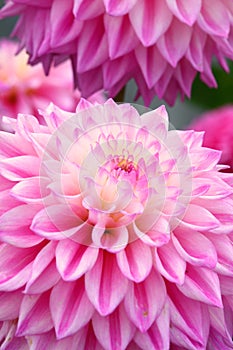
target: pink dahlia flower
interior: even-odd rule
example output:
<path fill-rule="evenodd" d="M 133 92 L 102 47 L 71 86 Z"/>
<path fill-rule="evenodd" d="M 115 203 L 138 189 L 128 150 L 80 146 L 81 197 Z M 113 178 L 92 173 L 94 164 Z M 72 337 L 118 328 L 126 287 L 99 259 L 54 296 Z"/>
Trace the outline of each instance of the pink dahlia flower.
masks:
<path fill-rule="evenodd" d="M 192 123 L 189 127 L 195 130 L 200 131 L 205 131 L 204 140 L 204 146 L 208 147 L 222 151 L 221 162 L 230 166 L 230 171 L 233 171 L 233 105 L 228 105 L 205 113 Z"/>
<path fill-rule="evenodd" d="M 81 96 L 78 90 L 74 91 L 72 74 L 68 62 L 64 63 L 57 67 L 52 67 L 49 76 L 45 76 L 42 66 L 38 65 L 34 67 L 27 66 L 28 56 L 24 50 L 15 57 L 17 49 L 17 43 L 11 41 L 3 40 L 0 43 L 0 116 L 5 115 L 14 117 L 19 113 L 25 113 L 32 114 L 40 120 L 43 118 L 38 112 L 38 108 L 45 109 L 51 101 L 63 109 L 70 111 L 74 111 Z M 100 91 L 90 98 L 93 101 L 104 102 L 104 98 Z M 0 124 L 0 128 L 6 128 L 6 126 Z"/>
<path fill-rule="evenodd" d="M 34 1 L 28 0 L 6 0 L 6 4 L 1 13 L 2 18 L 19 14 L 19 19 L 13 34 L 21 40 L 21 46 L 26 48 L 30 55 L 30 62 L 34 64 L 41 61 L 47 71 L 52 62 L 71 58 L 77 86 L 86 98 L 99 89 L 104 88 L 113 98 L 130 78 L 134 78 L 138 86 L 139 91 L 148 105 L 155 94 L 173 104 L 179 92 L 182 98 L 186 95 L 190 96 L 192 83 L 198 71 L 201 78 L 209 87 L 216 87 L 216 82 L 211 70 L 211 60 L 215 55 L 223 68 L 228 70 L 225 58 L 233 58 L 233 11 L 232 0 L 197 0 L 193 1 L 179 0 L 125 0 L 121 1 L 107 0 L 63 0 L 59 1 L 53 0 Z"/>
<path fill-rule="evenodd" d="M 43 114 L 47 125 L 40 125 L 37 119 L 20 113 L 17 120 L 8 118 L 16 133 L 0 132 L 0 212 L 0 335 L 1 349 L 40 350 L 45 348 L 59 350 L 109 350 L 228 349 L 232 348 L 233 288 L 233 255 L 232 238 L 233 224 L 232 175 L 219 172 L 220 152 L 202 146 L 202 132 L 168 130 L 168 119 L 164 106 L 140 116 L 134 108 L 127 104 L 116 105 L 111 99 L 103 104 L 92 105 L 85 100 L 81 100 L 75 113 L 65 112 L 51 104 Z"/>

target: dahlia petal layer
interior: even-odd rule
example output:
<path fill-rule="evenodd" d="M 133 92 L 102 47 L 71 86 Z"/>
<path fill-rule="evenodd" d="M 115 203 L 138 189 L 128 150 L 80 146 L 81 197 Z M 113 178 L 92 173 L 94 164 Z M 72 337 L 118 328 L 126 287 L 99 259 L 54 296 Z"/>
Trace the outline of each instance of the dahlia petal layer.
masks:
<path fill-rule="evenodd" d="M 0 349 L 41 350 L 46 343 L 52 349 L 131 350 L 202 349 L 215 350 L 232 348 L 233 286 L 232 237 L 233 175 L 221 172 L 222 166 L 218 164 L 221 153 L 202 146 L 203 133 L 169 130 L 168 117 L 164 107 L 139 115 L 136 109 L 128 104 L 117 105 L 111 100 L 95 105 L 81 99 L 76 113 L 68 113 L 51 104 L 43 114 L 46 125 L 41 125 L 34 119 L 22 114 L 16 119 L 7 118 L 15 133 L 1 132 L 0 139 L 0 187 L 0 257 Z M 180 11 L 181 1 L 169 2 L 174 11 Z M 195 20 L 182 11 L 179 15 L 186 22 Z M 113 1 L 105 4 L 113 11 Z M 87 13 L 81 8 L 77 8 L 84 17 Z"/>
<path fill-rule="evenodd" d="M 217 83 L 212 72 L 212 61 L 215 56 L 222 67 L 228 72 L 227 59 L 233 59 L 232 35 L 233 31 L 233 10 L 231 0 L 213 0 L 210 7 L 209 0 L 197 0 L 193 3 L 188 3 L 184 0 L 134 0 L 128 1 L 98 0 L 94 1 L 88 0 L 62 1 L 58 4 L 55 0 L 39 4 L 26 0 L 22 2 L 6 0 L 0 14 L 2 18 L 19 15 L 13 34 L 20 39 L 20 47 L 25 47 L 30 56 L 29 62 L 33 65 L 41 61 L 47 73 L 52 63 L 57 64 L 69 58 L 72 63 L 74 79 L 83 96 L 87 97 L 101 89 L 105 89 L 110 97 L 114 97 L 130 79 L 134 79 L 138 87 L 138 92 L 137 96 L 142 95 L 145 103 L 149 104 L 155 95 L 166 100 L 169 104 L 173 104 L 179 94 L 182 99 L 190 95 L 193 81 L 196 75 L 200 72 L 200 77 L 209 87 L 216 87 Z M 39 23 L 41 31 L 36 30 Z"/>

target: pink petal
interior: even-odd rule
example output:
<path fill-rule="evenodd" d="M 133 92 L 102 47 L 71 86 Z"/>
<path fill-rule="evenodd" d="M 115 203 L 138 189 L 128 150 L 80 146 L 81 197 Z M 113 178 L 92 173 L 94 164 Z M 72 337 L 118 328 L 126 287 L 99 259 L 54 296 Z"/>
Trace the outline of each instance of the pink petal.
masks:
<path fill-rule="evenodd" d="M 54 350 L 61 350 L 74 349 L 87 350 L 83 348 L 83 344 L 86 336 L 87 331 L 85 327 L 83 329 L 78 332 L 76 332 L 74 336 L 65 337 L 64 339 L 57 339 L 55 334 L 54 331 L 50 331 L 50 332 L 38 335 L 27 336 L 28 343 L 30 347 L 30 350 L 40 350 L 44 349 L 45 345 L 45 344 L 49 344 L 50 348 Z M 100 349 L 93 349 L 96 350 L 102 350 Z M 11 349 L 14 350 L 19 350 L 17 349 Z"/>
<path fill-rule="evenodd" d="M 122 16 L 128 13 L 134 6 L 137 1 L 138 0 L 121 0 L 120 4 L 118 0 L 103 0 L 106 10 L 106 12 L 113 16 Z"/>
<path fill-rule="evenodd" d="M 204 59 L 203 61 L 204 55 L 204 49 L 207 37 L 206 33 L 202 31 L 198 25 L 194 25 L 193 28 L 190 44 L 187 50 L 186 55 L 187 58 L 195 69 L 199 71 L 203 71 L 204 67 L 203 68 Z"/>
<path fill-rule="evenodd" d="M 150 246 L 153 246 L 158 247 L 163 245 L 167 243 L 170 239 L 170 234 L 171 230 L 169 225 L 166 219 L 165 220 L 162 216 L 157 219 L 157 220 L 154 226 L 149 231 L 145 233 L 140 231 L 137 227 L 135 223 L 133 223 L 133 227 L 135 234 L 139 237 L 141 241 Z"/>
<path fill-rule="evenodd" d="M 194 231 L 190 230 L 180 229 L 179 228 L 175 230 L 175 234 L 172 237 L 173 242 L 175 247 L 182 258 L 188 262 L 193 265 L 201 266 L 205 266 L 210 268 L 214 268 L 217 263 L 217 256 L 215 248 L 211 241 L 199 232 Z"/>
<path fill-rule="evenodd" d="M 106 31 L 108 40 L 109 50 L 109 55 L 111 59 L 115 59 L 128 53 L 135 49 L 135 47 L 140 43 L 129 21 L 128 16 L 120 17 L 116 17 L 109 15 L 111 16 L 105 16 L 104 21 Z"/>
<path fill-rule="evenodd" d="M 185 280 L 183 285 L 177 285 L 178 289 L 185 295 L 190 298 L 196 300 L 201 301 L 207 304 L 212 305 L 219 307 L 222 307 L 222 302 L 221 297 L 220 286 L 218 277 L 216 273 L 206 268 L 202 267 L 197 268 L 191 265 L 187 266 Z"/>
<path fill-rule="evenodd" d="M 25 287 L 25 292 L 31 294 L 43 293 L 55 285 L 59 281 L 60 277 L 59 273 L 57 272 L 55 260 L 55 256 L 56 242 L 51 241 L 47 244 L 37 255 L 33 262 L 30 277 Z"/>
<path fill-rule="evenodd" d="M 156 267 L 161 274 L 167 279 L 170 281 L 175 282 L 173 283 L 183 284 L 185 277 L 186 264 L 184 260 L 177 252 L 172 242 L 170 240 L 170 242 L 162 246 L 157 249 L 155 249 L 155 257 Z"/>
<path fill-rule="evenodd" d="M 97 0 L 93 2 L 92 0 L 76 0 L 73 5 L 73 12 L 74 16 L 80 20 L 87 20 L 98 16 L 104 12 L 105 8 L 102 0 Z"/>
<path fill-rule="evenodd" d="M 212 229 L 214 229 L 220 226 L 220 222 L 206 209 L 197 205 L 193 204 L 189 204 L 189 205 L 182 220 L 182 225 L 180 226 L 186 226 L 184 227 L 190 228 L 194 230 L 206 231 Z"/>
<path fill-rule="evenodd" d="M 25 202 L 34 203 L 41 202 L 44 198 L 44 197 L 49 195 L 49 191 L 46 187 L 50 181 L 46 178 L 40 177 L 32 177 L 19 182 L 12 188 L 11 193 L 14 197 L 21 201 Z"/>
<path fill-rule="evenodd" d="M 94 308 L 87 297 L 84 286 L 84 279 L 79 279 L 75 282 L 64 282 L 61 280 L 52 290 L 50 298 L 50 307 L 52 318 L 53 320 L 57 338 L 60 339 L 67 336 L 75 334 L 79 330 L 88 323 L 91 318 L 94 311 Z"/>
<path fill-rule="evenodd" d="M 38 157 L 26 155 L 21 156 L 8 158 L 0 161 L 1 167 L 1 174 L 8 179 L 12 181 L 19 181 L 25 178 L 36 176 L 38 175 L 40 166 L 40 161 Z"/>
<path fill-rule="evenodd" d="M 10 192 L 11 191 L 7 189 L 5 190 L 3 189 L 2 191 L 0 188 L 0 218 L 2 214 L 3 214 L 7 211 L 19 205 L 20 204 L 19 201 L 15 198 L 11 196 Z M 3 178 L 0 178 L 0 182 L 2 179 Z M 12 182 L 11 185 L 12 187 Z M 3 185 L 4 187 L 4 184 Z"/>
<path fill-rule="evenodd" d="M 210 322 L 211 326 L 214 330 L 218 332 L 231 343 L 232 341 L 232 311 L 229 307 L 225 300 L 224 307 L 224 309 L 220 309 L 215 307 L 209 307 Z"/>
<path fill-rule="evenodd" d="M 207 236 L 212 243 L 213 243 L 217 253 L 218 258 L 216 267 L 216 271 L 220 274 L 231 276 L 233 276 L 233 258 L 232 260 L 233 253 L 233 249 L 232 242 L 229 237 L 221 235 L 207 234 Z"/>
<path fill-rule="evenodd" d="M 165 33 L 169 26 L 172 20 L 172 15 L 165 2 L 161 1 L 148 0 L 146 1 L 138 1 L 134 7 L 129 14 L 130 20 L 133 27 L 138 37 L 144 46 L 148 47 L 154 44 L 160 36 Z"/>
<path fill-rule="evenodd" d="M 198 17 L 199 14 L 201 9 L 202 4 L 202 0 L 198 0 L 194 2 L 188 2 L 184 0 L 166 0 L 168 7 L 179 20 L 189 25 L 190 26 L 192 26 Z"/>
<path fill-rule="evenodd" d="M 27 248 L 21 249 L 22 248 L 17 248 L 13 246 L 5 244 L 0 244 L 0 253 L 1 257 L 0 262 L 0 269 L 1 273 L 0 278 L 0 291 L 11 291 L 16 290 L 20 288 L 27 282 L 29 278 L 31 273 L 32 263 L 37 253 L 40 249 L 40 246 L 35 247 L 31 248 Z"/>
<path fill-rule="evenodd" d="M 85 284 L 86 292 L 90 300 L 101 315 L 107 315 L 111 313 L 119 304 L 124 297 L 127 290 L 128 284 L 126 277 L 124 277 L 118 267 L 114 254 L 111 254 L 104 251 L 100 251 L 97 261 L 95 265 L 91 270 L 86 273 L 85 278 Z"/>
<path fill-rule="evenodd" d="M 0 306 L 1 304 L 0 313 L 0 319 L 3 320 L 10 320 L 18 318 L 20 306 L 23 298 L 23 294 L 21 290 L 18 291 L 8 292 L 1 292 L 0 295 Z"/>
<path fill-rule="evenodd" d="M 209 329 L 209 317 L 207 308 L 201 303 L 190 299 L 186 297 L 179 292 L 175 286 L 169 285 L 168 292 L 170 298 L 169 303 L 170 314 L 171 320 L 171 328 L 175 328 L 173 334 L 172 332 L 172 337 L 178 338 L 178 333 L 182 337 L 184 334 L 195 342 L 196 342 L 203 347 L 199 347 L 204 349 L 208 335 Z M 185 337 L 182 344 L 185 345 Z"/>
<path fill-rule="evenodd" d="M 22 336 L 43 333 L 48 331 L 53 328 L 53 324 L 50 313 L 49 306 L 49 299 L 50 293 L 48 292 L 40 295 L 31 296 L 25 295 L 22 302 L 19 315 L 18 323 L 16 333 L 17 336 Z"/>
<path fill-rule="evenodd" d="M 133 325 L 129 320 L 123 306 L 121 304 L 114 312 L 107 316 L 103 317 L 96 312 L 93 317 L 93 326 L 95 334 L 100 343 L 105 349 L 112 350 L 121 350 L 126 349 L 127 346 L 132 339 L 135 331 L 135 327 Z"/>
<path fill-rule="evenodd" d="M 148 331 L 146 332 L 140 333 L 142 332 L 137 331 L 134 338 L 135 342 L 140 346 L 140 349 L 149 350 L 163 350 L 167 349 L 168 350 L 170 347 L 170 330 L 169 328 L 170 324 L 170 320 L 169 309 L 168 304 L 165 304 L 162 311 L 156 320 L 152 325 Z"/>
<path fill-rule="evenodd" d="M 217 0 L 213 0 L 211 3 L 211 8 L 209 5 L 208 0 L 203 0 L 202 9 L 202 10 L 199 16 L 198 21 L 199 26 L 205 31 L 211 35 L 214 35 L 227 38 L 226 37 L 228 36 L 230 29 L 230 21 L 229 14 L 227 10 L 226 5 L 221 1 Z"/>
<path fill-rule="evenodd" d="M 69 281 L 75 280 L 79 278 L 93 267 L 96 262 L 98 255 L 99 249 L 81 245 L 68 239 L 59 242 L 56 251 L 56 262 L 57 268 L 60 274 L 64 280 Z"/>
<path fill-rule="evenodd" d="M 48 239 L 64 239 L 74 234 L 78 230 L 78 226 L 83 223 L 69 207 L 68 205 L 59 204 L 51 206 L 44 209 L 37 213 L 32 222 L 31 227 L 32 231 L 39 235 Z"/>
<path fill-rule="evenodd" d="M 141 332 L 145 332 L 149 329 L 160 313 L 163 307 L 165 301 L 166 293 L 165 285 L 163 280 L 159 274 L 153 269 L 150 274 L 144 281 L 140 283 L 136 283 L 130 282 L 124 301 L 125 309 L 130 319 Z"/>
<path fill-rule="evenodd" d="M 190 41 L 192 33 L 192 29 L 185 24 L 180 22 L 174 18 L 172 24 L 165 34 L 158 39 L 157 44 L 159 50 L 162 56 L 169 62 L 172 67 L 176 67 L 176 66 L 179 61 L 185 54 L 189 46 Z M 179 36 L 176 35 L 182 32 L 182 40 L 179 40 Z"/>
<path fill-rule="evenodd" d="M 77 38 L 82 28 L 82 24 L 81 21 L 77 21 L 74 17 L 72 11 L 73 3 L 65 0 L 60 0 L 58 5 L 56 1 L 52 3 L 51 11 L 50 16 L 50 21 L 52 25 L 51 32 L 51 37 L 50 44 L 52 47 L 56 47 L 59 41 L 59 46 L 68 43 L 74 39 Z"/>
<path fill-rule="evenodd" d="M 142 45 L 140 45 L 135 49 L 135 53 L 137 61 L 141 69 L 144 78 L 147 84 L 148 88 L 153 88 L 154 86 L 161 77 L 167 66 L 167 63 L 163 56 L 160 53 L 155 45 L 150 47 L 146 48 Z"/>
<path fill-rule="evenodd" d="M 77 66 L 80 73 L 88 71 L 97 67 L 105 61 L 107 60 L 108 56 L 108 52 L 107 37 L 105 33 L 104 25 L 101 17 L 87 21 L 86 25 L 79 36 L 77 51 L 79 54 L 77 60 Z"/>
<path fill-rule="evenodd" d="M 0 131 L 0 144 L 1 154 L 3 154 L 8 157 L 13 157 L 20 156 L 23 154 L 33 154 L 35 153 L 31 144 L 25 140 L 22 143 L 22 139 L 19 135 L 7 133 Z"/>
<path fill-rule="evenodd" d="M 138 282 L 142 282 L 149 274 L 151 270 L 152 266 L 152 256 L 150 248 L 148 247 L 138 239 L 136 241 L 132 242 L 122 251 L 116 254 L 117 262 L 120 269 L 123 274 L 128 278 L 133 281 Z"/>

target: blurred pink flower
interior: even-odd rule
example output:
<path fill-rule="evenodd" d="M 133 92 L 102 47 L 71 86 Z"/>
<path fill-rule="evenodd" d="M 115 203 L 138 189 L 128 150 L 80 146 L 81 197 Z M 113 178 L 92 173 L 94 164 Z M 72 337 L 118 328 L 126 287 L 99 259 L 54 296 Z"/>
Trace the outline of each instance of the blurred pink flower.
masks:
<path fill-rule="evenodd" d="M 229 171 L 233 171 L 233 105 L 227 105 L 211 111 L 205 113 L 195 120 L 190 124 L 189 129 L 193 129 L 199 131 L 205 131 L 203 142 L 204 146 L 208 147 L 222 151 L 220 162 L 223 164 L 229 165 L 230 167 Z"/>
<path fill-rule="evenodd" d="M 0 132 L 0 215 L 0 341 L 3 349 L 43 349 L 45 343 L 48 349 L 63 350 L 109 350 L 228 349 L 232 348 L 233 268 L 232 256 L 233 204 L 232 195 L 233 175 L 219 172 L 218 162 L 221 152 L 202 147 L 202 132 L 168 130 L 168 119 L 164 106 L 140 116 L 136 109 L 127 104 L 116 105 L 111 99 L 103 104 L 92 105 L 85 100 L 81 100 L 77 108 L 77 113 L 68 113 L 51 104 L 43 114 L 47 125 L 40 126 L 36 118 L 21 114 L 16 119 L 8 119 L 16 133 Z"/>
<path fill-rule="evenodd" d="M 34 67 L 27 66 L 28 56 L 24 50 L 15 57 L 18 45 L 19 44 L 5 39 L 0 41 L 0 116 L 5 115 L 12 117 L 16 117 L 19 112 L 31 114 L 42 120 L 42 118 L 38 111 L 38 108 L 45 109 L 51 101 L 67 111 L 74 111 L 81 96 L 78 90 L 74 91 L 72 74 L 70 64 L 67 62 L 62 64 L 57 67 L 52 67 L 49 76 L 45 76 L 42 65 L 38 65 Z M 93 101 L 104 102 L 103 95 L 99 92 L 90 98 Z M 5 128 L 1 123 L 0 119 L 0 127 Z"/>
<path fill-rule="evenodd" d="M 121 1 L 107 0 L 59 0 L 34 1 L 28 0 L 8 0 L 1 13 L 2 18 L 19 14 L 19 19 L 13 34 L 21 40 L 21 44 L 30 54 L 30 63 L 42 62 L 47 71 L 52 61 L 71 59 L 73 70 L 77 85 L 85 98 L 103 87 L 108 92 L 110 97 L 114 97 L 130 79 L 134 78 L 146 104 L 156 95 L 160 98 L 164 98 L 168 103 L 173 104 L 178 94 L 184 99 L 185 95 L 190 96 L 192 84 L 198 71 L 201 78 L 209 87 L 217 87 L 211 68 L 212 58 L 216 57 L 225 70 L 229 70 L 225 58 L 233 58 L 233 11 L 232 0 L 197 0 L 193 1 L 179 0 L 125 0 Z"/>

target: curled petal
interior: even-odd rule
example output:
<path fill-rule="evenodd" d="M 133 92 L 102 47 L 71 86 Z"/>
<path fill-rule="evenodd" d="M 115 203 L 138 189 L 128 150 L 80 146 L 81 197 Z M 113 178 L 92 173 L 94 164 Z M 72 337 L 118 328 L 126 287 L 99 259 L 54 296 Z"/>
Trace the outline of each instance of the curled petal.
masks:
<path fill-rule="evenodd" d="M 127 228 L 123 226 L 115 228 L 112 228 L 108 229 L 95 226 L 93 229 L 92 234 L 93 241 L 96 245 L 97 247 L 101 247 L 109 251 L 110 252 L 115 252 L 123 250 L 126 246 L 128 242 L 128 232 Z"/>

